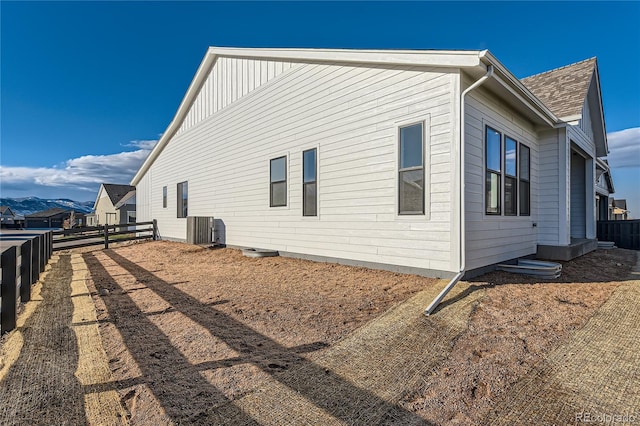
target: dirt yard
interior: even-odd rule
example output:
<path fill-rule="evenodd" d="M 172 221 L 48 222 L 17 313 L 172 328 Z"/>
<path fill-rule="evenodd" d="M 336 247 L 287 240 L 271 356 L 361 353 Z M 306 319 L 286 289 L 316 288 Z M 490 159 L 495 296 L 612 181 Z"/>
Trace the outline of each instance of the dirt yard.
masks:
<path fill-rule="evenodd" d="M 244 258 L 239 250 L 212 250 L 170 242 L 156 242 L 131 245 L 115 250 L 87 252 L 83 256 L 93 279 L 89 286 L 93 293 L 106 350 L 116 379 L 133 385 L 121 390 L 122 398 L 133 423 L 146 424 L 153 422 L 206 423 L 212 421 L 211 408 L 239 397 L 254 387 L 262 370 L 276 376 L 305 361 L 304 355 L 327 347 L 396 304 L 428 286 L 433 286 L 438 280 L 409 275 L 278 257 L 257 259 Z M 142 375 L 146 384 L 135 384 Z"/>
<path fill-rule="evenodd" d="M 85 249 L 80 253 L 88 271 L 87 286 L 96 308 L 97 321 L 112 377 L 104 386 L 117 391 L 128 422 L 134 425 L 197 424 L 285 424 L 296 418 L 298 423 L 349 424 L 463 424 L 468 425 L 498 423 L 502 413 L 519 407 L 525 412 L 531 381 L 539 382 L 537 398 L 558 394 L 550 391 L 551 376 L 560 374 L 547 362 L 560 347 L 579 357 L 582 350 L 572 345 L 576 335 L 591 325 L 595 315 L 629 278 L 638 253 L 621 249 L 594 252 L 564 264 L 561 278 L 546 282 L 498 271 L 458 285 L 432 317 L 424 317 L 421 311 L 446 282 L 417 276 L 284 258 L 249 259 L 232 249 L 211 250 L 183 244 L 160 241 L 119 246 L 110 250 Z M 637 306 L 637 295 L 616 294 L 632 306 Z M 606 407 L 619 407 L 639 399 L 636 395 Z M 624 347 L 611 350 L 637 363 Z M 528 424 L 525 420 L 505 416 L 511 424 Z M 564 424 L 567 418 L 553 417 L 552 422 Z"/>

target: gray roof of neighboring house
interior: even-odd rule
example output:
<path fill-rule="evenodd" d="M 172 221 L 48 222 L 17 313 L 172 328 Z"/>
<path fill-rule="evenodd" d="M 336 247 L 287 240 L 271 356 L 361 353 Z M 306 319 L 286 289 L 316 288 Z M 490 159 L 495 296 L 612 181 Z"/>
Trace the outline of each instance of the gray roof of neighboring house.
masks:
<path fill-rule="evenodd" d="M 110 200 L 114 206 L 124 197 L 130 192 L 136 190 L 135 186 L 128 185 L 112 184 L 102 184 L 110 199 Z"/>
<path fill-rule="evenodd" d="M 33 213 L 29 215 L 26 215 L 26 218 L 47 218 L 52 217 L 58 215 L 62 213 L 69 213 L 73 210 L 61 208 L 52 208 L 50 209 Z"/>
<path fill-rule="evenodd" d="M 15 215 L 13 211 L 11 210 L 9 206 L 0 206 L 0 214 L 4 214 L 7 210 L 13 214 Z"/>
<path fill-rule="evenodd" d="M 522 83 L 558 117 L 567 117 L 581 114 L 590 84 L 597 62 L 595 57 L 572 64 L 528 77 L 521 79 Z"/>
<path fill-rule="evenodd" d="M 614 199 L 613 202 L 613 206 L 619 208 L 626 210 L 627 210 L 627 204 L 626 199 Z"/>

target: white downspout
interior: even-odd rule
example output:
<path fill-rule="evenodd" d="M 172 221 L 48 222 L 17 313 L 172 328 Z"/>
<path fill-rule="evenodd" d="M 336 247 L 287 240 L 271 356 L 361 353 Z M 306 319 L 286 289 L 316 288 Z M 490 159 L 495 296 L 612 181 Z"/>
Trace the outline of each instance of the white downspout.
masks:
<path fill-rule="evenodd" d="M 425 310 L 425 315 L 430 315 L 446 295 L 465 274 L 466 264 L 466 244 L 465 195 L 465 102 L 465 98 L 468 93 L 481 85 L 488 79 L 492 77 L 494 70 L 493 65 L 488 65 L 486 74 L 462 92 L 460 102 L 460 182 L 459 205 L 460 210 L 459 215 L 460 220 L 459 227 L 459 254 L 460 268 L 458 273 L 447 285 Z"/>

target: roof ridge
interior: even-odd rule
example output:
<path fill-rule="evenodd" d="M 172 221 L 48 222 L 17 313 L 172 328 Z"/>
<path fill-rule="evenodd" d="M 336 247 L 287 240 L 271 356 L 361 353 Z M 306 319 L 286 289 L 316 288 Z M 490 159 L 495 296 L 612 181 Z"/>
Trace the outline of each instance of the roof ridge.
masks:
<path fill-rule="evenodd" d="M 521 78 L 520 81 L 535 77 L 545 74 L 561 70 L 570 67 L 586 62 L 593 60 L 597 60 L 597 58 L 598 57 L 594 56 L 589 58 L 569 64 L 560 67 L 545 71 L 525 77 Z"/>

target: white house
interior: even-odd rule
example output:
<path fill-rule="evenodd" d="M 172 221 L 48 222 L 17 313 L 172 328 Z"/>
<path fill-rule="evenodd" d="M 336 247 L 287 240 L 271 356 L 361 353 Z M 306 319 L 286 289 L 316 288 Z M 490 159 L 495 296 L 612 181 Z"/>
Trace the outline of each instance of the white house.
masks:
<path fill-rule="evenodd" d="M 131 182 L 137 189 L 137 215 L 141 221 L 156 219 L 162 238 L 186 240 L 186 216 L 215 217 L 221 242 L 233 246 L 275 249 L 286 255 L 446 277 L 461 272 L 478 273 L 497 263 L 537 253 L 546 258 L 567 259 L 595 249 L 595 199 L 596 159 L 608 153 L 596 59 L 591 59 L 520 81 L 488 51 L 410 51 L 212 48 L 208 50 L 172 122 Z"/>
<path fill-rule="evenodd" d="M 99 189 L 97 197 L 93 209 L 95 211 L 87 216 L 87 225 L 90 226 L 136 223 L 136 187 L 128 185 L 102 183 Z"/>

